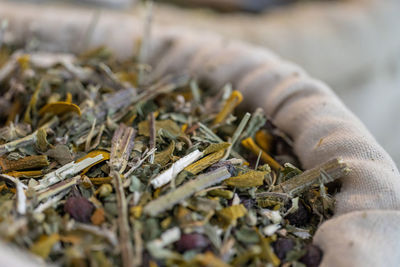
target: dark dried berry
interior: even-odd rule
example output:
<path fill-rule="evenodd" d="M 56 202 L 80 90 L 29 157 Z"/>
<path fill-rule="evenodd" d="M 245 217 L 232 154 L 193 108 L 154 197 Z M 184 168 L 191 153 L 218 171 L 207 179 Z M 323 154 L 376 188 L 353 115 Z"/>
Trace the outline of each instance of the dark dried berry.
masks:
<path fill-rule="evenodd" d="M 276 254 L 281 261 L 283 261 L 286 257 L 287 252 L 291 251 L 294 247 L 295 244 L 293 240 L 288 238 L 279 238 L 273 245 L 275 254 Z"/>
<path fill-rule="evenodd" d="M 94 210 L 94 205 L 85 198 L 80 196 L 73 196 L 69 198 L 65 201 L 64 207 L 64 211 L 68 213 L 73 218 L 77 221 L 87 223 L 91 221 L 91 216 Z"/>
<path fill-rule="evenodd" d="M 208 239 L 203 235 L 197 233 L 193 233 L 191 234 L 183 234 L 180 239 L 180 240 L 175 243 L 176 247 L 177 250 L 182 253 L 186 251 L 196 249 L 201 249 L 199 250 L 206 248 L 210 244 Z"/>
<path fill-rule="evenodd" d="M 310 220 L 310 216 L 309 212 L 302 202 L 299 201 L 298 208 L 298 210 L 292 213 L 289 214 L 285 217 L 288 221 L 289 219 L 290 224 L 300 227 L 306 225 Z"/>
<path fill-rule="evenodd" d="M 304 263 L 307 267 L 318 267 L 322 259 L 322 252 L 320 248 L 314 245 L 311 244 L 306 247 L 307 251 L 305 255 L 300 259 L 300 262 Z"/>

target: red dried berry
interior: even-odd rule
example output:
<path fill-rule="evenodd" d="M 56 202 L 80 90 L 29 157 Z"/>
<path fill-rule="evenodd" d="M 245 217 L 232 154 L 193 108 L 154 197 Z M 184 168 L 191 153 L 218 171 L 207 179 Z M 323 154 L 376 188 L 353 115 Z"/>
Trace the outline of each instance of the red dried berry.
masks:
<path fill-rule="evenodd" d="M 85 223 L 89 223 L 91 220 L 91 216 L 94 210 L 94 205 L 85 198 L 80 196 L 73 196 L 69 198 L 65 201 L 64 207 L 64 211 L 68 213 L 73 218 L 77 221 Z"/>
<path fill-rule="evenodd" d="M 196 233 L 191 233 L 193 234 L 183 234 L 180 239 L 180 240 L 176 242 L 176 249 L 181 253 L 189 250 L 198 249 L 202 249 L 206 248 L 210 244 L 208 239 L 204 236 L 200 234 Z"/>

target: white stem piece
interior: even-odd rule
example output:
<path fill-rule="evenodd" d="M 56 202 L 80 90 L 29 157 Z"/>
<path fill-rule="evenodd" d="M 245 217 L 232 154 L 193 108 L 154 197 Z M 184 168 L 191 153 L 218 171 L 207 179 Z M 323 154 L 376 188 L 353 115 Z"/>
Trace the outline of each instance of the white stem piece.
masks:
<path fill-rule="evenodd" d="M 18 181 L 16 184 L 17 203 L 17 210 L 18 214 L 22 215 L 26 215 L 27 203 L 26 204 L 27 199 L 24 190 L 23 184 L 24 186 L 24 184 Z"/>
<path fill-rule="evenodd" d="M 163 172 L 151 181 L 151 185 L 152 184 L 154 188 L 158 188 L 168 183 L 178 175 L 183 169 L 191 164 L 203 156 L 203 153 L 198 150 L 196 150 L 175 162 L 170 168 Z"/>
<path fill-rule="evenodd" d="M 77 174 L 87 167 L 100 161 L 103 159 L 103 156 L 104 155 L 100 154 L 92 158 L 87 158 L 77 163 L 73 162 L 67 164 L 52 172 L 45 175 L 38 185 L 37 185 L 33 188 L 37 191 L 42 190 L 67 178 L 73 176 Z"/>

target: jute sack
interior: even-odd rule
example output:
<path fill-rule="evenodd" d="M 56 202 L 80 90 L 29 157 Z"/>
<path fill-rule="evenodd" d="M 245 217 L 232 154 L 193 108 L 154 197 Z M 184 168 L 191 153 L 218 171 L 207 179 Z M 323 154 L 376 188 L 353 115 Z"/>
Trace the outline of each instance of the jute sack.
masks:
<path fill-rule="evenodd" d="M 314 243 L 323 248 L 324 254 L 321 266 L 400 266 L 400 260 L 400 209 L 400 176 L 396 166 L 388 155 L 379 145 L 358 119 L 351 113 L 325 84 L 310 77 L 299 67 L 281 59 L 271 52 L 265 49 L 221 38 L 211 34 L 195 32 L 181 28 L 154 27 L 149 45 L 147 61 L 155 67 L 153 79 L 169 73 L 187 71 L 200 81 L 216 89 L 229 82 L 236 88 L 243 92 L 249 108 L 263 107 L 275 124 L 289 135 L 294 140 L 294 149 L 304 168 L 311 168 L 332 158 L 341 157 L 351 166 L 352 171 L 343 181 L 342 191 L 335 196 L 337 203 L 335 217 L 321 225 L 314 238 Z M 58 10 L 27 6 L 23 8 L 9 4 L 0 4 L 0 18 L 7 18 L 10 23 L 10 30 L 5 37 L 6 41 L 22 43 L 35 38 L 41 49 L 78 52 L 89 47 L 107 45 L 120 57 L 131 56 L 137 49 L 137 44 L 142 34 L 142 24 L 134 18 L 110 13 L 103 13 L 85 46 L 81 42 L 91 21 L 91 13 L 68 9 Z"/>

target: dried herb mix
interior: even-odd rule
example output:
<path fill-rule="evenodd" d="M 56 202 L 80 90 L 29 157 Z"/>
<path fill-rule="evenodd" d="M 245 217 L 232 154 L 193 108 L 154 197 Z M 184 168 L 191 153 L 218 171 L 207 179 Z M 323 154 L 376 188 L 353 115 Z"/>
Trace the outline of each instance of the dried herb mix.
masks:
<path fill-rule="evenodd" d="M 241 116 L 237 108 L 244 97 L 228 85 L 218 92 L 212 92 L 185 75 L 165 77 L 154 82 L 141 82 L 151 75 L 149 68 L 138 63 L 135 58 L 118 62 L 106 48 L 97 48 L 79 56 L 36 52 L 28 53 L 2 45 L 0 56 L 0 208 L 0 234 L 3 240 L 27 249 L 47 261 L 69 266 L 267 266 L 317 266 L 322 256 L 321 250 L 311 244 L 312 237 L 320 223 L 332 215 L 334 202 L 330 195 L 335 190 L 325 185 L 349 173 L 348 167 L 339 159 L 330 161 L 316 168 L 302 172 L 292 151 L 290 139 L 270 122 L 261 108 Z"/>

